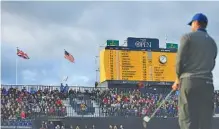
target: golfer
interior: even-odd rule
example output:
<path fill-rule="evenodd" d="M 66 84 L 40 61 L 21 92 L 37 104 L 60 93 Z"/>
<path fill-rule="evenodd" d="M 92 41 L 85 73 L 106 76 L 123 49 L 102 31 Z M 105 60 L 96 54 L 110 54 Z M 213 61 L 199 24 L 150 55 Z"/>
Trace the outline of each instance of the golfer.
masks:
<path fill-rule="evenodd" d="M 177 78 L 175 82 L 172 87 L 175 90 L 179 89 L 179 99 L 178 103 L 179 109 L 179 125 L 181 129 L 211 129 L 211 124 L 213 116 L 213 95 L 214 91 L 212 70 L 213 70 L 215 66 L 215 62 L 217 54 L 217 47 L 215 42 L 211 36 L 208 33 L 206 29 L 208 22 L 207 18 L 203 13 L 198 13 L 192 18 L 191 22 L 188 23 L 191 27 L 192 32 L 183 35 L 180 41 L 180 46 L 178 51 L 177 56 L 176 68 Z"/>

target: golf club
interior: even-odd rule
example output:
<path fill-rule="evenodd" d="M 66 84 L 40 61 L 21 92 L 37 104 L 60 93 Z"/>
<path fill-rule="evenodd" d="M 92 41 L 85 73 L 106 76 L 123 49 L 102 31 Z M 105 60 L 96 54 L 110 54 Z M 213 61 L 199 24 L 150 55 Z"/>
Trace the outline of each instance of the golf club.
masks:
<path fill-rule="evenodd" d="M 154 117 L 156 113 L 160 108 L 166 101 L 169 97 L 174 91 L 175 90 L 171 90 L 171 91 L 165 98 L 162 102 L 156 109 L 151 116 L 152 117 L 146 116 L 143 118 L 143 127 L 146 128 L 147 128 L 147 123 Z"/>

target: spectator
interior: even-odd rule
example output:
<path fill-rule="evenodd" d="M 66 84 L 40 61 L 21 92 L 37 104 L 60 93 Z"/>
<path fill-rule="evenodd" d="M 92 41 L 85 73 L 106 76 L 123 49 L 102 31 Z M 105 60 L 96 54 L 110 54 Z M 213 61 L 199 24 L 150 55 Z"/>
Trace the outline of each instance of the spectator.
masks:
<path fill-rule="evenodd" d="M 24 111 L 21 111 L 20 115 L 21 119 L 25 119 L 26 117 L 26 115 Z"/>
<path fill-rule="evenodd" d="M 61 125 L 58 125 L 54 128 L 57 129 L 61 129 L 60 126 Z"/>
<path fill-rule="evenodd" d="M 69 87 L 67 83 L 66 86 L 64 88 L 64 93 L 68 93 L 69 89 Z"/>
<path fill-rule="evenodd" d="M 54 129 L 55 127 L 55 126 L 52 121 L 51 121 L 48 126 L 48 129 Z"/>
<path fill-rule="evenodd" d="M 60 90 L 61 93 L 65 92 L 64 91 L 64 87 L 63 83 L 61 83 Z"/>

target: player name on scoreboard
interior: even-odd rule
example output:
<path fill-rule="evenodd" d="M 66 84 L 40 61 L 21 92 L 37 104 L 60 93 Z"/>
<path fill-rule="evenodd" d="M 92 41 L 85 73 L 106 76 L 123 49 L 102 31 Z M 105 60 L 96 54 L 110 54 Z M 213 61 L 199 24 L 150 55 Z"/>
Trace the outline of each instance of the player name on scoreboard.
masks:
<path fill-rule="evenodd" d="M 119 51 L 119 69 L 119 79 L 124 80 L 146 80 L 146 71 L 147 73 L 146 66 L 146 54 L 145 52 L 135 51 Z"/>
<path fill-rule="evenodd" d="M 174 81 L 175 79 L 175 59 L 176 53 L 160 52 L 141 51 L 121 50 L 113 50 L 107 49 L 103 51 L 100 62 L 100 69 L 100 74 L 101 78 L 100 81 L 102 82 L 106 80 L 120 80 L 139 81 Z"/>

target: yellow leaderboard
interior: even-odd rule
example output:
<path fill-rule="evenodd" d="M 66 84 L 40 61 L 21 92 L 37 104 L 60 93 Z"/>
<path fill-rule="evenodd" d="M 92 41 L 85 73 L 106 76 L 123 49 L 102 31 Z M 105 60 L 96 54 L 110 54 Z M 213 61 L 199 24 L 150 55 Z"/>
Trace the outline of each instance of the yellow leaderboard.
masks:
<path fill-rule="evenodd" d="M 107 80 L 117 80 L 138 81 L 145 81 L 172 82 L 174 81 L 176 77 L 175 72 L 175 66 L 176 52 L 158 51 L 145 51 L 121 50 L 105 49 L 101 51 L 100 56 L 100 82 L 103 82 Z"/>

